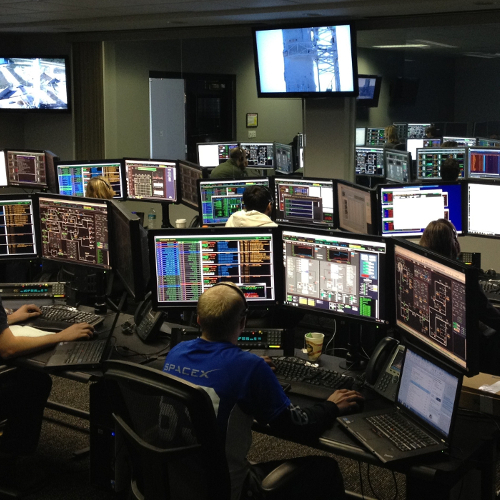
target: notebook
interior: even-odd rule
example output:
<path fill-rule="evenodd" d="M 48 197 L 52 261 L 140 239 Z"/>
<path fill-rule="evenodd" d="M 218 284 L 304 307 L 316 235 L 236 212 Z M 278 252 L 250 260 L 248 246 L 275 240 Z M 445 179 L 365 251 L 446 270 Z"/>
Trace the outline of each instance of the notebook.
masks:
<path fill-rule="evenodd" d="M 338 417 L 338 422 L 345 430 L 364 445 L 384 463 L 400 460 L 406 460 L 414 457 L 441 452 L 449 447 L 452 430 L 458 406 L 462 380 L 462 376 L 452 370 L 441 365 L 437 365 L 435 360 L 422 352 L 407 347 L 402 368 L 396 401 L 393 407 L 353 415 Z M 393 418 L 402 422 L 405 427 L 405 434 L 409 434 L 408 426 L 417 429 L 417 433 L 408 440 L 403 434 L 401 438 L 393 423 L 384 429 L 384 420 Z M 390 440 L 388 436 L 392 437 L 396 442 Z"/>

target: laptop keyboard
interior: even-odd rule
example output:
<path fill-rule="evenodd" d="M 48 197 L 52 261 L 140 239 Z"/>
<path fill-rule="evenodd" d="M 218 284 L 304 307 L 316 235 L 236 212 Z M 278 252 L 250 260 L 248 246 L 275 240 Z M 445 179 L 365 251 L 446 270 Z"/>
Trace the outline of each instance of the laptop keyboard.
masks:
<path fill-rule="evenodd" d="M 106 343 L 106 340 L 100 340 L 96 341 L 91 341 L 83 343 L 82 342 L 76 343 L 74 348 L 68 352 L 68 358 L 65 362 L 66 364 L 99 363 L 101 359 Z"/>
<path fill-rule="evenodd" d="M 290 392 L 292 393 L 304 395 L 319 399 L 327 399 L 335 390 L 344 388 L 351 389 L 355 381 L 353 377 L 347 376 L 335 371 L 313 366 L 308 362 L 300 358 L 294 357 L 271 357 L 276 368 L 275 373 L 280 383 L 291 384 Z"/>
<path fill-rule="evenodd" d="M 397 413 L 390 414 L 380 415 L 370 417 L 366 417 L 366 420 L 377 429 L 380 433 L 386 437 L 401 451 L 407 451 L 424 448 L 438 443 L 427 434 L 409 422 L 403 417 Z"/>
<path fill-rule="evenodd" d="M 41 306 L 40 308 L 42 312 L 41 319 L 51 321 L 71 323 L 78 323 L 85 322 L 95 326 L 103 321 L 103 317 L 90 312 L 81 311 L 73 307 L 65 305 L 49 305 L 45 306 Z"/>

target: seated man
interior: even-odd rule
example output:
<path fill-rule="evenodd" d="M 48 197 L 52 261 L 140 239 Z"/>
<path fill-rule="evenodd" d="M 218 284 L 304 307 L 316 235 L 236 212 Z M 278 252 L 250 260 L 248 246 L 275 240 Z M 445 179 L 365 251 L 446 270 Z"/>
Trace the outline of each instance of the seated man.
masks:
<path fill-rule="evenodd" d="M 453 158 L 447 158 L 443 163 L 441 167 L 441 177 L 443 181 L 458 181 L 460 174 L 460 166 L 457 160 Z"/>
<path fill-rule="evenodd" d="M 44 372 L 21 368 L 0 377 L 0 419 L 7 419 L 0 441 L 0 493 L 5 492 L 5 485 L 13 492 L 29 489 L 29 484 L 25 483 L 22 478 L 17 478 L 15 472 L 15 462 L 17 457 L 34 453 L 36 449 L 41 429 L 44 408 L 51 389 L 52 381 L 49 375 Z M 0 298 L 0 356 L 3 361 L 56 344 L 61 341 L 70 341 L 80 339 L 86 339 L 92 336 L 94 330 L 92 326 L 86 323 L 75 324 L 58 333 L 35 337 L 15 336 L 8 326 L 42 314 L 39 308 L 34 305 L 24 305 L 14 312 L 7 315 Z"/>
<path fill-rule="evenodd" d="M 245 149 L 239 146 L 229 151 L 229 159 L 212 170 L 210 177 L 212 179 L 242 179 L 248 176 L 246 169 L 248 165 L 247 153 Z"/>
<path fill-rule="evenodd" d="M 245 326 L 247 308 L 244 294 L 232 283 L 222 282 L 203 292 L 198 303 L 198 320 L 202 333 L 201 338 L 180 343 L 173 348 L 167 356 L 164 371 L 205 388 L 213 401 L 221 438 L 224 442 L 231 479 L 232 500 L 257 497 L 261 480 L 281 463 L 273 462 L 250 465 L 246 458 L 251 444 L 251 427 L 254 419 L 263 424 L 269 424 L 279 435 L 299 438 L 315 438 L 333 423 L 337 416 L 357 410 L 362 397 L 358 392 L 344 389 L 336 391 L 325 401 L 303 409 L 293 406 L 281 387 L 270 366 L 264 359 L 237 347 L 237 340 Z M 345 499 L 343 481 L 336 461 L 328 457 L 302 457 L 294 460 L 299 462 L 302 474 L 282 492 L 288 498 L 302 498 L 311 493 L 311 484 L 307 477 L 314 477 L 314 498 Z"/>
<path fill-rule="evenodd" d="M 273 199 L 269 190 L 265 186 L 257 185 L 253 185 L 248 187 L 244 190 L 242 199 L 243 201 L 244 209 L 240 211 L 236 212 L 231 215 L 226 223 L 226 227 L 277 227 L 277 224 L 273 222 L 269 216 L 272 212 L 273 206 Z"/>

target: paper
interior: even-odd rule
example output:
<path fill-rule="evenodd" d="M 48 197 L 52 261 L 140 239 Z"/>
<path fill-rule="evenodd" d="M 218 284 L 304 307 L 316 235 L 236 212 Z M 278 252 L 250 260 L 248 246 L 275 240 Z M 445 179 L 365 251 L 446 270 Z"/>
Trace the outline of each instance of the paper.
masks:
<path fill-rule="evenodd" d="M 37 337 L 53 334 L 57 332 L 47 331 L 41 330 L 30 326 L 22 325 L 12 325 L 9 327 L 14 336 Z"/>

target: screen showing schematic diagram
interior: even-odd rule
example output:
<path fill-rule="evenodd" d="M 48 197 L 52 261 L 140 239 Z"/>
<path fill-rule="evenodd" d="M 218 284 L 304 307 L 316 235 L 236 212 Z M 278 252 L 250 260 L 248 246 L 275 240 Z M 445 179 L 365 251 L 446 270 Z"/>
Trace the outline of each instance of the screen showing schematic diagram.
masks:
<path fill-rule="evenodd" d="M 386 255 L 386 243 L 380 240 L 364 238 L 360 236 L 348 237 L 341 233 L 315 233 L 283 230 L 283 261 L 285 269 L 285 305 L 321 312 L 353 316 L 378 322 L 384 322 L 388 320 L 385 309 L 384 262 Z"/>
<path fill-rule="evenodd" d="M 333 181 L 324 179 L 293 179 L 275 178 L 275 204 L 276 222 L 300 224 L 312 224 L 323 227 L 333 227 L 334 223 L 334 194 Z"/>
<path fill-rule="evenodd" d="M 466 298 L 466 277 L 465 273 L 440 263 L 430 258 L 395 244 L 396 321 L 398 326 L 407 332 L 430 346 L 439 353 L 464 369 L 467 365 Z"/>
<path fill-rule="evenodd" d="M 229 281 L 237 285 L 244 294 L 249 303 L 265 303 L 269 304 L 275 300 L 275 284 L 273 231 L 269 229 L 261 230 L 232 230 L 224 228 L 217 230 L 213 229 L 185 230 L 181 233 L 154 235 L 153 247 L 155 262 L 155 284 L 157 306 L 171 307 L 180 305 L 195 306 L 200 296 L 205 290 L 222 281 Z"/>
<path fill-rule="evenodd" d="M 177 202 L 177 162 L 160 160 L 141 160 L 125 159 L 125 166 L 128 198 L 131 199 L 170 202 L 174 203 Z"/>
<path fill-rule="evenodd" d="M 106 202 L 103 200 L 99 202 L 95 201 L 39 196 L 39 206 L 41 245 L 42 258 L 70 263 L 80 264 L 109 269 L 110 265 L 108 227 L 108 211 Z"/>
<path fill-rule="evenodd" d="M 221 225 L 225 224 L 231 215 L 235 212 L 242 210 L 243 206 L 242 196 L 246 187 L 254 185 L 260 185 L 269 189 L 269 178 L 264 178 L 248 179 L 242 180 L 224 180 L 220 179 L 208 180 L 199 180 L 200 215 L 203 225 Z"/>
<path fill-rule="evenodd" d="M 274 168 L 274 143 L 241 143 L 241 147 L 246 150 L 247 154 L 248 167 L 252 168 L 269 169 Z"/>
<path fill-rule="evenodd" d="M 381 232 L 383 236 L 417 236 L 422 234 L 429 222 L 442 218 L 451 221 L 455 226 L 457 233 L 462 234 L 462 186 L 458 183 L 445 183 L 438 185 L 409 185 L 379 186 L 380 192 L 379 196 L 381 207 Z"/>
<path fill-rule="evenodd" d="M 4 196 L 0 198 L 0 258 L 36 257 L 37 253 L 36 241 L 34 227 L 33 205 L 31 198 L 10 198 Z"/>
<path fill-rule="evenodd" d="M 59 162 L 57 166 L 57 174 L 59 189 L 59 194 L 70 196 L 84 197 L 86 192 L 87 184 L 92 177 L 102 177 L 111 187 L 115 193 L 115 198 L 124 198 L 125 194 L 123 172 L 123 162 L 120 160 L 101 160 L 103 161 L 81 162 Z"/>
<path fill-rule="evenodd" d="M 460 168 L 460 172 L 459 177 L 464 179 L 465 175 L 467 162 L 466 159 L 466 148 L 438 148 L 431 148 L 417 149 L 417 178 L 422 180 L 437 179 L 441 179 L 441 166 L 447 159 L 451 158 L 457 160 Z"/>
<path fill-rule="evenodd" d="M 368 147 L 356 147 L 356 154 L 355 163 L 356 175 L 384 176 L 384 148 Z"/>
<path fill-rule="evenodd" d="M 47 178 L 45 152 L 41 151 L 37 152 L 34 151 L 28 152 L 9 150 L 5 152 L 6 158 L 7 173 L 8 179 L 8 184 L 13 186 L 38 187 L 42 188 L 47 186 Z"/>
<path fill-rule="evenodd" d="M 364 188 L 360 186 L 351 184 L 346 181 L 341 181 L 337 180 L 337 190 L 339 213 L 339 228 L 346 231 L 364 234 L 375 234 L 374 219 L 375 210 L 373 192 L 370 188 Z"/>

